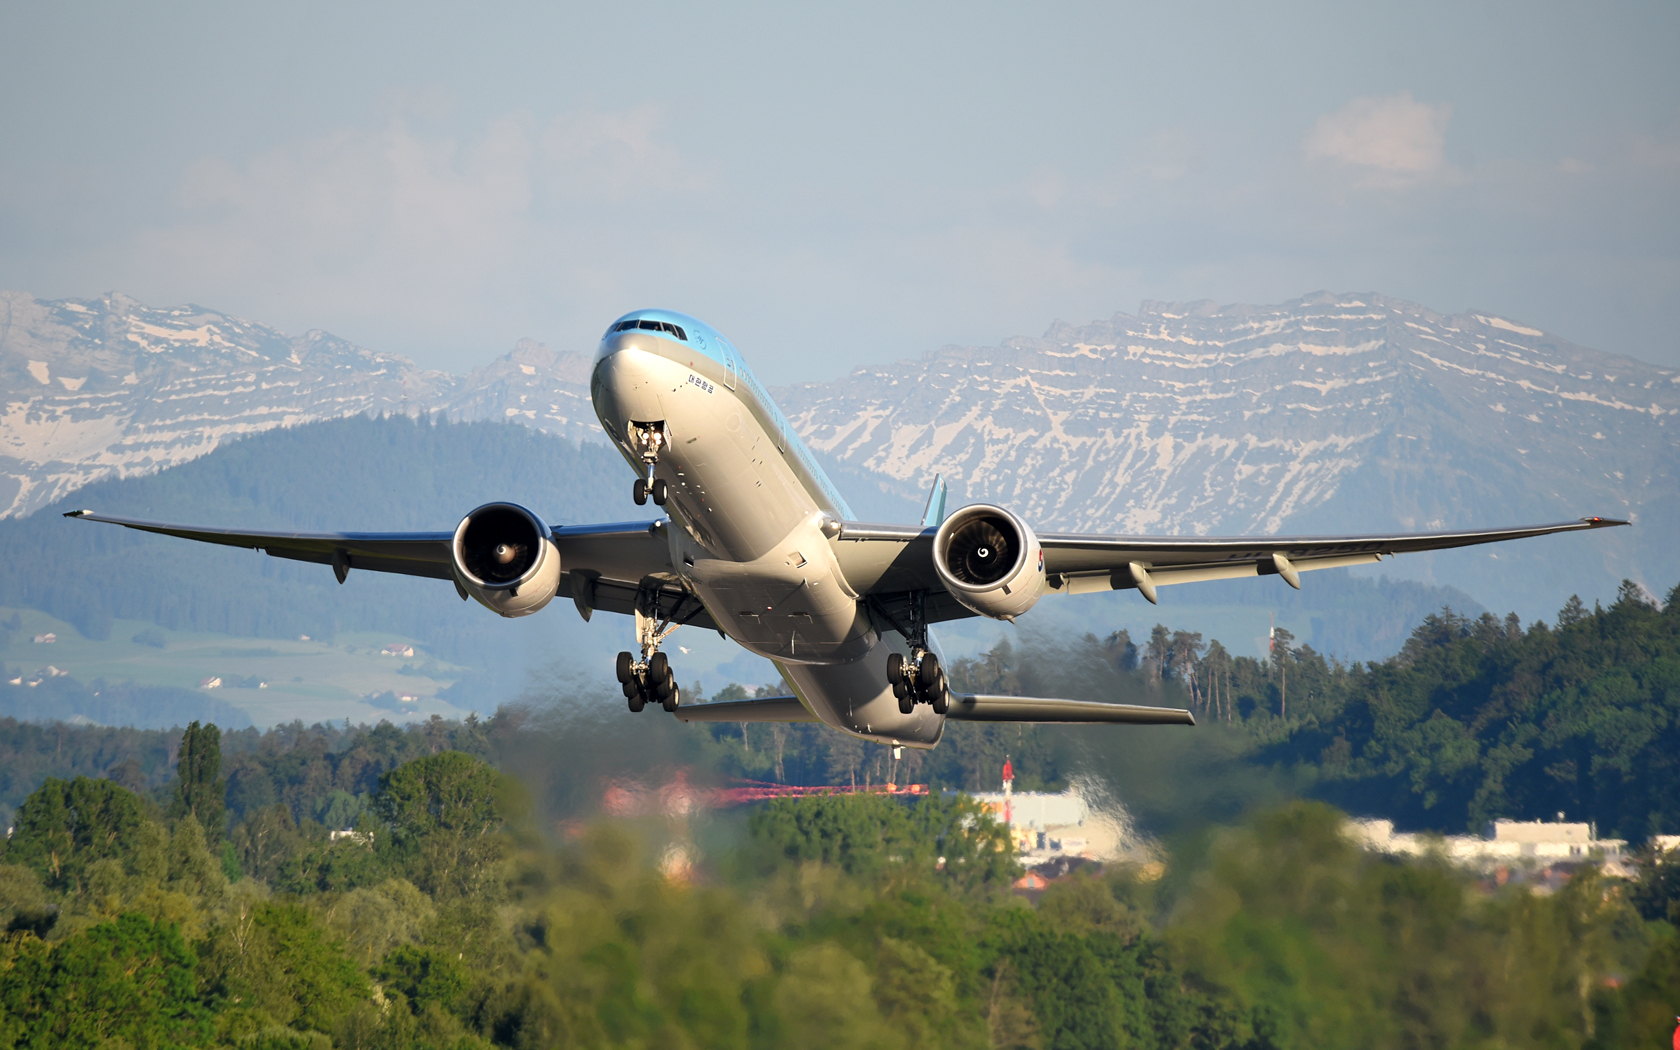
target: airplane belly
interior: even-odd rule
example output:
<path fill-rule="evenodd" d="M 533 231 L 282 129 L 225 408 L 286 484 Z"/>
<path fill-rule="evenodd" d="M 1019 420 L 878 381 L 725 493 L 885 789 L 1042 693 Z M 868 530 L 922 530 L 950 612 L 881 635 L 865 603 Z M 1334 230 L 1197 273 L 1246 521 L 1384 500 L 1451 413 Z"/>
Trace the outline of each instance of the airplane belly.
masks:
<path fill-rule="evenodd" d="M 887 655 L 896 648 L 902 653 L 903 647 L 880 641 L 860 659 L 840 664 L 816 665 L 777 661 L 781 673 L 812 712 L 827 725 L 856 736 L 886 744 L 933 748 L 941 739 L 944 719 L 925 704 L 918 704 L 908 716 L 901 713 L 886 676 Z"/>

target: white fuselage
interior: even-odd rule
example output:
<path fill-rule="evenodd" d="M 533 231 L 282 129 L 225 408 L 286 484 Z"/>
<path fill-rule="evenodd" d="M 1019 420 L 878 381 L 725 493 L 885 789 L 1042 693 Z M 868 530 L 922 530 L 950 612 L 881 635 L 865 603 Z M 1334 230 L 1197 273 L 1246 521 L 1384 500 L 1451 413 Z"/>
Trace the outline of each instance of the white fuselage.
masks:
<path fill-rule="evenodd" d="M 875 623 L 837 564 L 831 541 L 833 526 L 848 516 L 845 505 L 766 394 L 720 336 L 696 330 L 687 342 L 648 331 L 611 332 L 600 346 L 592 379 L 592 399 L 605 431 L 638 471 L 644 471 L 645 444 L 638 440 L 637 425 L 660 424 L 662 436 L 654 475 L 669 486 L 666 507 L 676 527 L 665 529 L 679 576 L 730 639 L 774 662 L 808 708 L 827 725 L 883 743 L 930 747 L 939 741 L 943 719 L 924 704 L 902 715 L 887 678 L 886 663 L 890 651 L 909 652 L 902 636 Z"/>

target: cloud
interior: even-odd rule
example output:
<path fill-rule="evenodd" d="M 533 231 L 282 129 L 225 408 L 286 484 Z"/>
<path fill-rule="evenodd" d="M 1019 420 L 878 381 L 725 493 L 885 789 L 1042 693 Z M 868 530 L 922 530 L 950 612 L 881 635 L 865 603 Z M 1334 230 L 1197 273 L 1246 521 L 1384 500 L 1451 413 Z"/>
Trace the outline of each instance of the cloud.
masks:
<path fill-rule="evenodd" d="M 1356 98 L 1335 113 L 1320 117 L 1305 139 L 1303 149 L 1308 161 L 1326 161 L 1360 173 L 1362 183 L 1374 185 L 1408 185 L 1448 174 L 1444 150 L 1445 133 L 1452 111 L 1451 105 L 1416 102 L 1408 91 L 1393 96 Z"/>

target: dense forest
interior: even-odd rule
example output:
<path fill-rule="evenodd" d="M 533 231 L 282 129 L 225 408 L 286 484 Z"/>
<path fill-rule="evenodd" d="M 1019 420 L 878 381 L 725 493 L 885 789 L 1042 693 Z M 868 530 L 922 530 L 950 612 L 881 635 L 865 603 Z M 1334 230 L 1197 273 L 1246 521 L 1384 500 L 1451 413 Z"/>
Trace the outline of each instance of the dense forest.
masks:
<path fill-rule="evenodd" d="M 603 750 L 668 767 L 693 735 L 632 750 L 624 738 L 580 743 L 511 712 L 480 722 L 225 734 L 198 724 L 172 738 L 170 776 L 136 756 L 128 780 L 49 777 L 21 805 L 0 866 L 0 1047 L 816 1047 L 1213 1048 L 1447 1046 L 1636 1047 L 1666 1036 L 1680 979 L 1680 878 L 1622 886 L 1586 868 L 1553 897 L 1474 885 L 1449 868 L 1366 855 L 1342 836 L 1342 816 L 1317 802 L 1262 809 L 1176 849 L 1164 874 L 1126 866 L 1072 872 L 1032 901 L 1010 891 L 1017 870 L 995 825 L 961 794 L 904 802 L 876 794 L 778 801 L 716 817 L 674 800 L 642 816 L 601 817 Z"/>
<path fill-rule="evenodd" d="M 1404 829 L 1478 833 L 1491 818 L 1550 819 L 1558 812 L 1597 824 L 1600 834 L 1640 841 L 1650 834 L 1680 832 L 1680 610 L 1673 592 L 1662 607 L 1630 583 L 1611 607 L 1588 610 L 1572 600 L 1552 625 L 1441 612 L 1426 619 L 1394 658 L 1349 666 L 1330 660 L 1280 631 L 1270 660 L 1233 656 L 1218 641 L 1160 626 L 1140 646 L 1124 634 L 1059 641 L 1036 636 L 955 662 L 951 672 L 958 689 L 1190 706 L 1200 725 L 1091 733 L 1078 727 L 950 724 L 938 749 L 891 758 L 889 751 L 810 724 L 680 726 L 656 716 L 630 717 L 615 697 L 529 695 L 484 725 L 539 724 L 558 735 L 666 740 L 677 760 L 706 776 L 807 784 L 925 783 L 940 789 L 995 790 L 1005 756 L 1014 762 L 1017 790 L 1061 790 L 1078 777 L 1099 781 L 1159 835 L 1185 825 L 1234 819 L 1258 805 L 1306 794 L 1360 815 L 1388 817 Z M 111 776 L 153 791 L 167 778 L 179 731 L 51 726 L 0 718 L 0 818 L 47 776 Z M 272 790 L 239 770 L 279 753 L 313 753 L 321 764 L 343 761 L 348 739 L 383 739 L 399 730 L 292 726 L 261 732 L 246 727 L 225 734 L 235 811 Z M 371 790 L 373 772 L 346 780 L 335 768 L 326 777 L 356 796 Z M 82 688 L 61 677 L 31 692 Z M 731 685 L 710 699 L 737 699 L 747 691 Z"/>

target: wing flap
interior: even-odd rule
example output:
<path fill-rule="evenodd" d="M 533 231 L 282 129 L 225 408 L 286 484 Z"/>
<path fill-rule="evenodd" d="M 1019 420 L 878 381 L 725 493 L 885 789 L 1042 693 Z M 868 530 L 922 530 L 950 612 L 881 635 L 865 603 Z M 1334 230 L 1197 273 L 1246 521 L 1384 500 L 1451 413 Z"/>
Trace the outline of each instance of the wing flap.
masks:
<path fill-rule="evenodd" d="M 674 714 L 677 719 L 686 722 L 815 722 L 820 721 L 795 696 L 778 696 L 678 706 Z"/>
<path fill-rule="evenodd" d="M 1161 724 L 1196 725 L 1192 713 L 1188 710 L 1058 699 L 1014 697 L 972 694 L 954 694 L 946 718 L 959 721 L 1084 724 Z"/>

